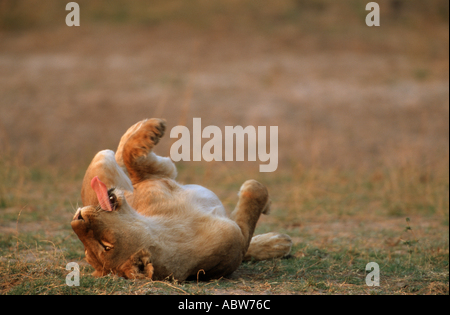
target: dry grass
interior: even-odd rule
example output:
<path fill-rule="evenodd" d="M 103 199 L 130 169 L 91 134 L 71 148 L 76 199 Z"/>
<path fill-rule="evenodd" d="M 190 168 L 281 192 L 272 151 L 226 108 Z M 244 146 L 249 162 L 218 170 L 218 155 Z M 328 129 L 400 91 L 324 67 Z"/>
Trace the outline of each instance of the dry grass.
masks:
<path fill-rule="evenodd" d="M 449 139 L 448 36 L 448 1 L 432 1 L 424 8 L 421 1 L 410 1 L 397 12 L 388 1 L 378 1 L 383 9 L 382 28 L 367 28 L 363 23 L 365 14 L 360 1 L 347 1 L 343 6 L 327 0 L 265 2 L 260 6 L 252 6 L 253 1 L 220 1 L 194 1 L 188 7 L 180 1 L 159 1 L 149 10 L 141 0 L 126 8 L 121 1 L 82 1 L 82 27 L 69 28 L 59 24 L 60 8 L 49 1 L 39 1 L 42 11 L 30 9 L 38 2 L 30 1 L 0 1 L 0 293 L 5 294 L 281 294 L 448 294 Z M 145 117 L 166 117 L 170 128 L 181 123 L 191 128 L 193 117 L 201 117 L 204 126 L 279 125 L 279 169 L 273 174 L 258 173 L 258 163 L 187 162 L 178 164 L 181 182 L 202 184 L 217 193 L 230 211 L 235 204 L 238 186 L 249 177 L 267 184 L 273 200 L 273 214 L 262 218 L 256 232 L 279 231 L 292 235 L 295 245 L 291 259 L 245 264 L 229 279 L 204 283 L 149 282 L 131 281 L 110 277 L 95 279 L 88 275 L 93 270 L 83 262 L 83 246 L 70 229 L 70 220 L 80 200 L 79 193 L 83 173 L 93 155 L 101 149 L 114 148 L 123 132 L 133 123 Z M 381 288 L 369 288 L 364 283 L 366 263 L 376 260 L 382 270 Z M 80 262 L 83 282 L 79 288 L 65 286 L 66 262 Z M 172 141 L 167 135 L 156 149 L 159 154 L 168 155 Z"/>

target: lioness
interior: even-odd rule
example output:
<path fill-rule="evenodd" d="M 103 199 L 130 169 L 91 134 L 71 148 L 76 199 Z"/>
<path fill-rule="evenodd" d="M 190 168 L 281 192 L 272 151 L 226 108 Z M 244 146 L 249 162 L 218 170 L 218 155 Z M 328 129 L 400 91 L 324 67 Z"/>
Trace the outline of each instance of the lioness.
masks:
<path fill-rule="evenodd" d="M 95 268 L 94 276 L 102 276 L 111 273 L 127 278 L 138 278 L 163 279 L 169 277 L 182 280 L 192 277 L 208 279 L 229 275 L 236 270 L 244 259 L 254 259 L 259 260 L 284 256 L 290 253 L 292 242 L 288 235 L 269 233 L 252 238 L 255 227 L 261 213 L 267 214 L 271 208 L 267 189 L 255 180 L 246 181 L 240 189 L 237 206 L 229 218 L 217 195 L 205 188 L 197 185 L 181 185 L 175 181 L 177 173 L 174 163 L 168 158 L 158 156 L 151 151 L 165 133 L 165 121 L 158 119 L 148 119 L 134 124 L 122 137 L 116 153 L 108 149 L 97 153 L 87 170 L 83 181 L 81 195 L 83 207 L 78 209 L 70 225 L 85 246 L 86 261 Z"/>

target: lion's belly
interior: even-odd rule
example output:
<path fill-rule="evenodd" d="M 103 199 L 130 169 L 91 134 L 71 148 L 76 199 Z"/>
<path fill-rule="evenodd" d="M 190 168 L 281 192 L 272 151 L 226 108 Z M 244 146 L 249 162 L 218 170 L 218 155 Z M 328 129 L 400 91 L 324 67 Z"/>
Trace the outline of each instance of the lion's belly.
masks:
<path fill-rule="evenodd" d="M 135 185 L 134 193 L 130 193 L 126 195 L 127 200 L 133 208 L 143 215 L 147 216 L 158 215 L 169 215 L 172 213 L 180 214 L 180 211 L 191 213 L 199 211 L 204 214 L 209 214 L 220 217 L 227 217 L 226 211 L 218 197 L 211 191 L 199 185 L 186 185 L 182 186 L 171 180 L 167 180 L 146 181 Z"/>
<path fill-rule="evenodd" d="M 193 204 L 197 205 L 198 209 L 203 212 L 222 217 L 227 217 L 226 212 L 221 202 L 217 196 L 211 191 L 201 186 L 197 185 L 183 185 L 183 189 L 187 195 L 187 199 L 189 199 Z"/>

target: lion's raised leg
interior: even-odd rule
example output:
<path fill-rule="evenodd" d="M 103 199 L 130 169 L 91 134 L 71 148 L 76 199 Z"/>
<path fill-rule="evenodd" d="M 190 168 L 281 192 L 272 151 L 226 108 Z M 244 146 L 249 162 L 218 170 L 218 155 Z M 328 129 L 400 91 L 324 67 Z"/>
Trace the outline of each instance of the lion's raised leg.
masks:
<path fill-rule="evenodd" d="M 247 180 L 241 187 L 239 194 L 239 200 L 235 209 L 231 214 L 231 218 L 237 223 L 240 228 L 244 238 L 243 255 L 246 253 L 253 235 L 254 230 L 261 213 L 268 214 L 270 210 L 270 203 L 268 191 L 265 186 L 254 180 Z"/>
<path fill-rule="evenodd" d="M 116 160 L 125 167 L 133 184 L 140 182 L 153 176 L 159 176 L 175 178 L 177 173 L 174 163 L 168 158 L 158 156 L 152 152 L 153 148 L 164 134 L 165 130 L 165 122 L 160 119 L 148 119 L 136 124 L 129 129 L 122 138 L 116 153 Z"/>
<path fill-rule="evenodd" d="M 148 120 L 149 119 L 145 119 L 136 123 L 127 130 L 122 136 L 116 151 L 115 156 L 117 162 L 124 170 L 127 174 L 127 172 L 126 168 L 123 162 L 123 147 L 130 137 L 132 135 L 139 129 L 141 128 L 142 124 Z"/>

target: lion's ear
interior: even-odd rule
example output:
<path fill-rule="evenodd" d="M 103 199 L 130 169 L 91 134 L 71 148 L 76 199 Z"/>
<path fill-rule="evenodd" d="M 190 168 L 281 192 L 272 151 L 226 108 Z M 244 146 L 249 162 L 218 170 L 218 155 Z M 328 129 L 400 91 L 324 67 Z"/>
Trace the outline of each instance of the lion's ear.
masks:
<path fill-rule="evenodd" d="M 128 279 L 145 278 L 151 279 L 153 275 L 153 271 L 154 269 L 151 263 L 151 254 L 146 250 L 142 250 L 137 253 L 133 255 L 123 264 L 118 268 L 117 267 L 119 277 L 120 275 Z"/>

